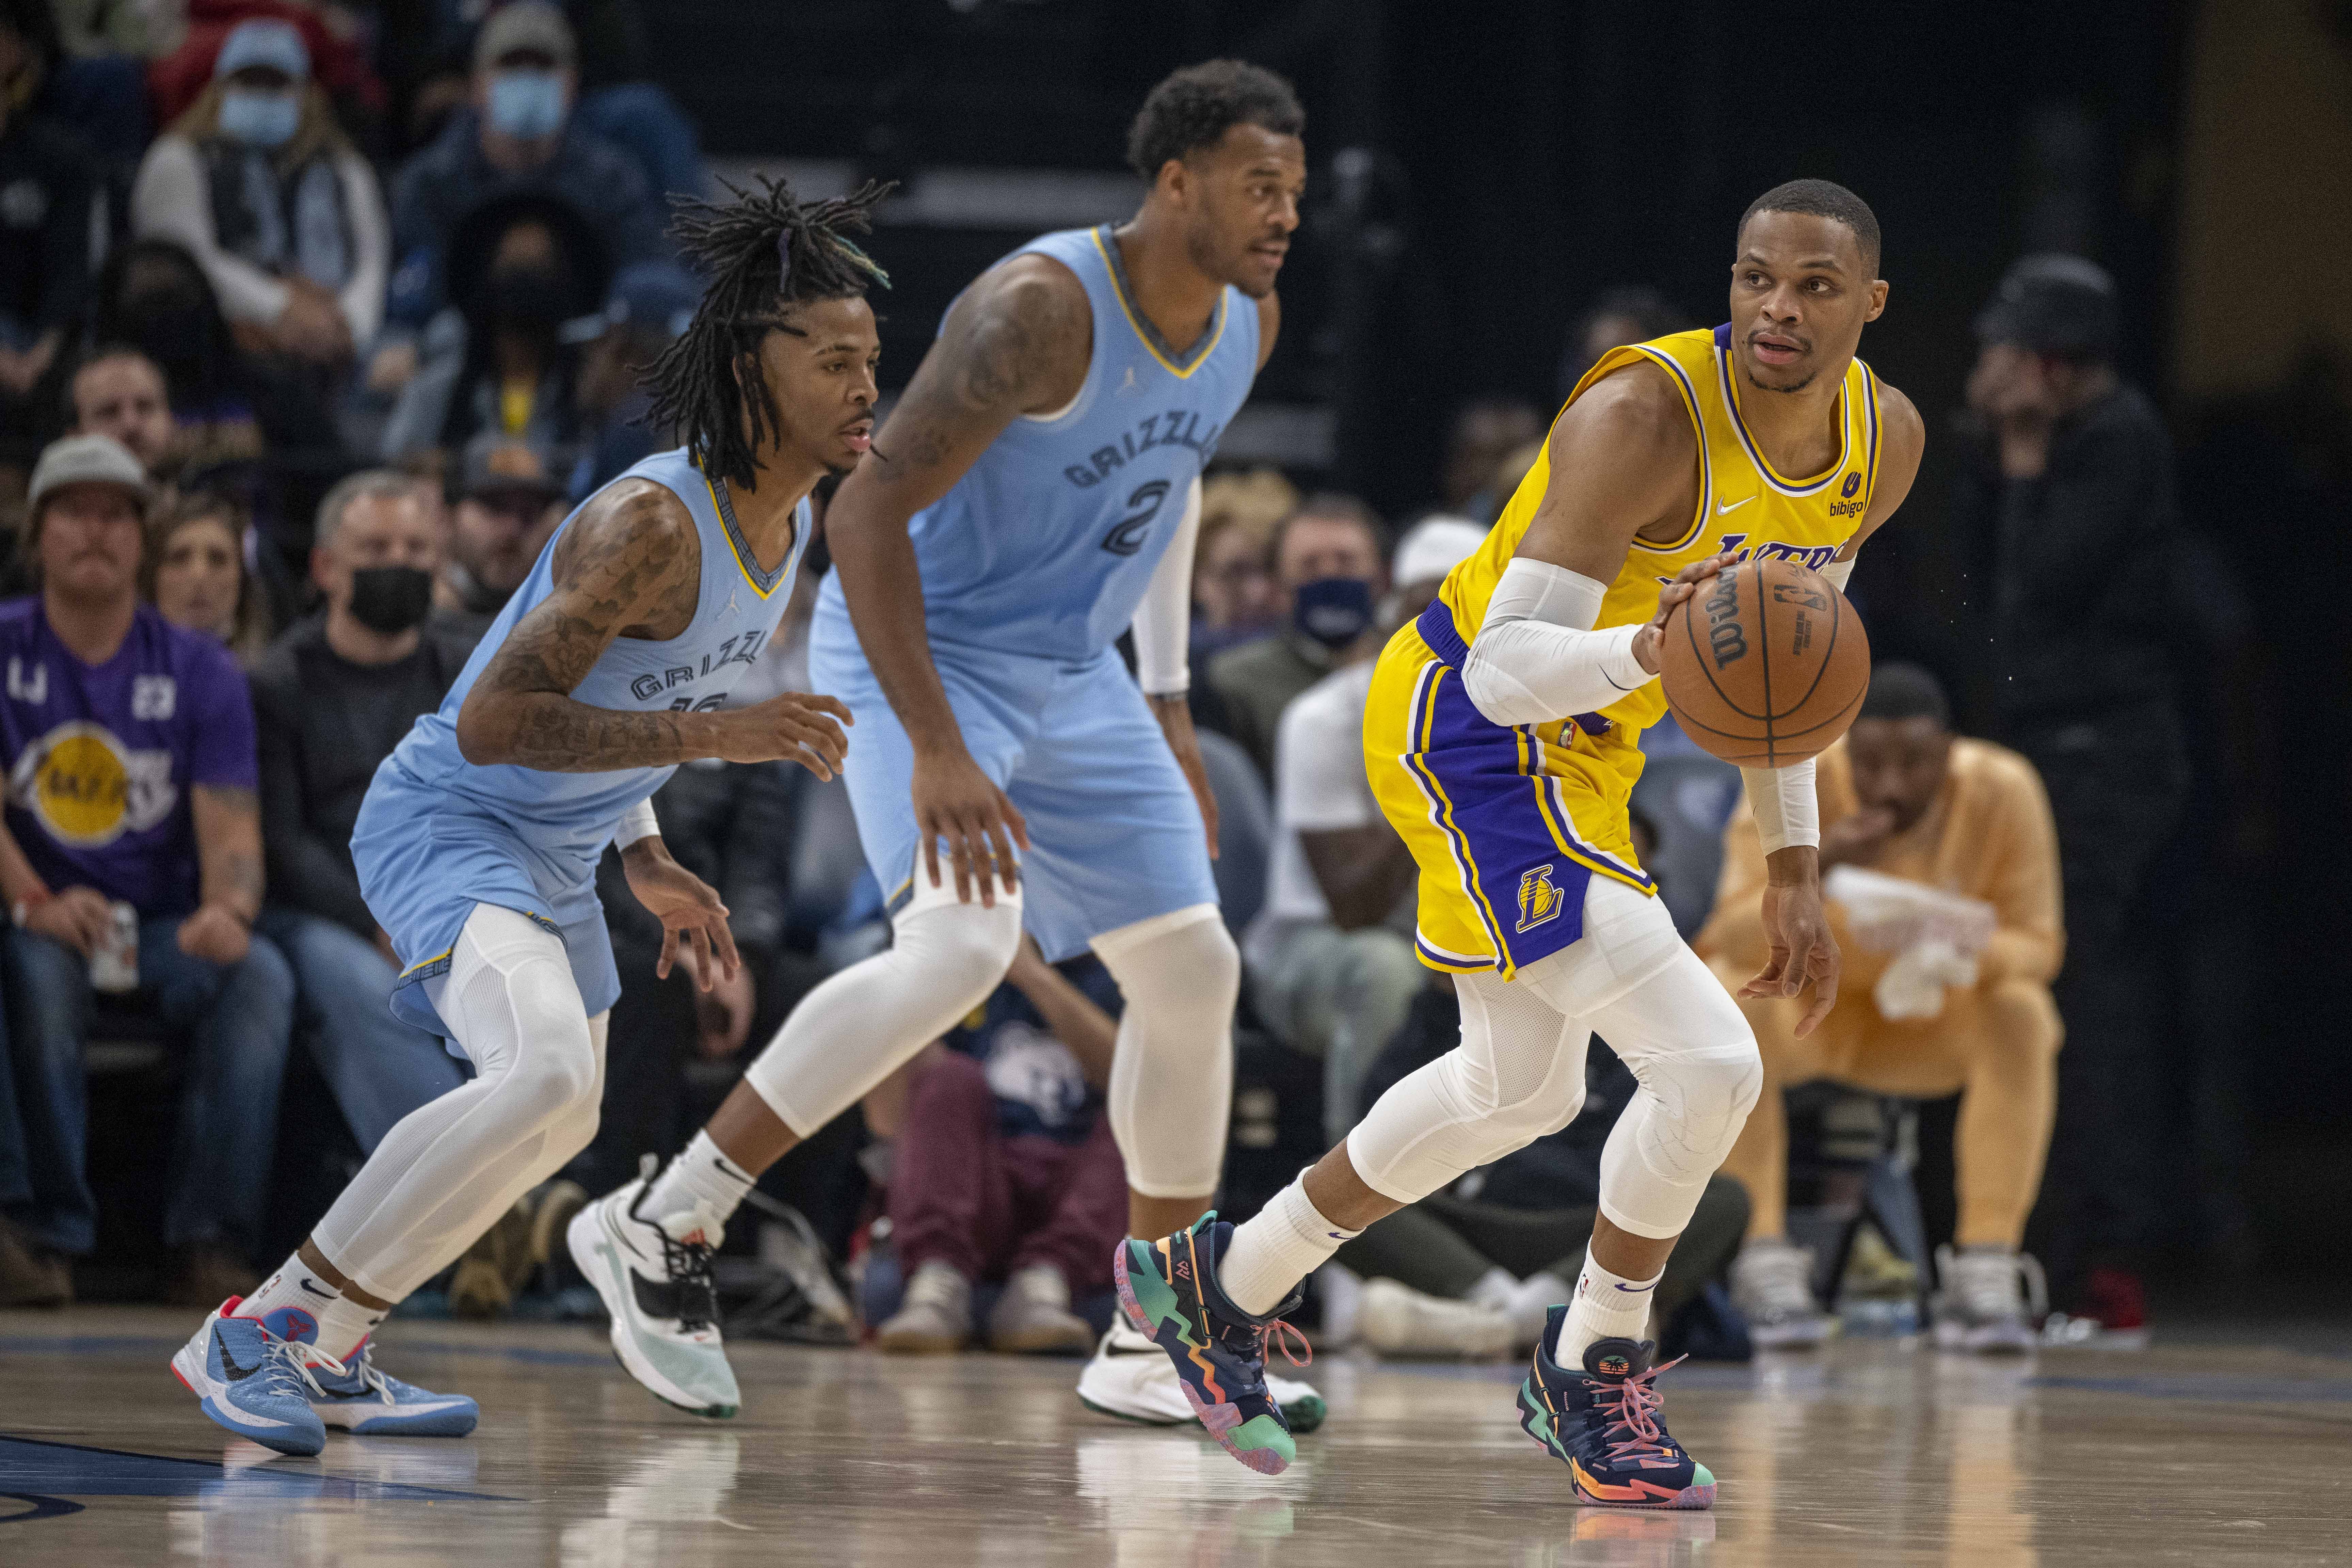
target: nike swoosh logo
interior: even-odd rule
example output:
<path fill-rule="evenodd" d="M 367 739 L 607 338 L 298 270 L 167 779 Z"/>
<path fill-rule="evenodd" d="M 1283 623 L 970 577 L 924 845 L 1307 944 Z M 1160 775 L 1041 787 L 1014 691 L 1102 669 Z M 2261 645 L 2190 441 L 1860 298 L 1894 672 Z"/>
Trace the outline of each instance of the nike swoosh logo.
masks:
<path fill-rule="evenodd" d="M 252 1366 L 238 1366 L 223 1342 L 219 1347 L 220 1359 L 229 1382 L 241 1381 L 253 1375 L 261 1370 L 262 1363 L 258 1363 Z"/>
<path fill-rule="evenodd" d="M 1622 1283 L 1615 1285 L 1614 1289 L 1620 1291 L 1629 1293 L 1643 1293 L 1655 1289 L 1657 1282 L 1654 1281 L 1653 1285 L 1645 1287 L 1633 1287 L 1625 1285 Z"/>
<path fill-rule="evenodd" d="M 307 1279 L 298 1282 L 299 1289 L 309 1293 L 329 1300 L 334 1299 L 334 1292 L 317 1289 Z"/>
<path fill-rule="evenodd" d="M 1752 495 L 1737 501 L 1718 504 L 1716 510 L 1718 516 L 1745 505 L 1755 500 L 1756 496 Z"/>

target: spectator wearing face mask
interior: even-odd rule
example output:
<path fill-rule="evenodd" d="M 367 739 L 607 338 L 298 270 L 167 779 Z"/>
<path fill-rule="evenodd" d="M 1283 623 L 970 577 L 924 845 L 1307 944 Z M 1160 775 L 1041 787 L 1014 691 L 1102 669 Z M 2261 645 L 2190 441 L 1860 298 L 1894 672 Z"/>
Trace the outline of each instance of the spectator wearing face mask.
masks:
<path fill-rule="evenodd" d="M 477 639 L 520 585 L 564 514 L 563 493 L 527 447 L 494 435 L 484 435 L 467 447 L 453 507 L 454 525 L 450 551 L 435 595 Z"/>
<path fill-rule="evenodd" d="M 606 255 L 602 240 L 581 215 L 558 198 L 530 194 L 499 198 L 463 221 L 450 251 L 451 282 L 458 308 L 437 316 L 426 334 L 425 365 L 402 393 L 383 435 L 383 458 L 398 463 L 432 449 L 456 452 L 487 432 L 530 447 L 546 472 L 568 479 L 577 459 L 583 431 L 577 389 L 583 357 L 577 340 L 597 327 L 605 302 Z"/>
<path fill-rule="evenodd" d="M 170 239 L 186 247 L 202 267 L 230 323 L 250 349 L 282 354 L 314 366 L 341 367 L 374 337 L 383 320 L 390 247 L 388 221 L 373 173 L 342 132 L 324 91 L 310 79 L 310 59 L 299 31 L 285 21 L 253 17 L 233 27 L 218 50 L 212 83 L 150 148 L 132 192 L 132 219 L 138 234 Z"/>
<path fill-rule="evenodd" d="M 72 434 L 106 434 L 137 457 L 152 481 L 165 478 L 177 459 L 178 433 L 162 369 L 143 353 L 126 345 L 111 344 L 97 349 L 74 371 L 68 386 L 68 414 Z"/>
<path fill-rule="evenodd" d="M 1411 851 L 1381 816 L 1365 774 L 1360 738 L 1373 668 L 1383 633 L 1420 614 L 1435 596 L 1446 574 L 1484 542 L 1487 530 L 1463 519 L 1438 516 L 1416 525 L 1399 545 L 1393 564 L 1398 588 L 1383 616 L 1341 655 L 1342 666 L 1291 701 L 1279 719 L 1274 780 L 1276 834 L 1265 907 L 1247 932 L 1244 949 L 1255 1004 L 1268 1026 L 1286 1045 L 1325 1062 L 1325 1113 L 1331 1138 L 1345 1137 L 1363 1109 L 1359 1093 L 1366 1070 L 1402 1022 L 1426 975 L 1409 938 L 1387 923 L 1418 879 Z"/>
<path fill-rule="evenodd" d="M 541 0 L 520 0 L 490 12 L 476 37 L 468 107 L 453 116 L 435 142 L 411 158 L 395 181 L 392 224 L 397 268 L 390 310 L 397 331 L 370 369 L 371 384 L 386 392 L 403 385 L 420 365 L 417 335 L 444 303 L 456 297 L 447 268 L 455 234 L 463 216 L 498 196 L 529 190 L 559 197 L 583 215 L 620 265 L 667 258 L 663 203 L 635 156 L 577 122 L 572 111 L 578 94 L 575 37 L 561 11 Z"/>
<path fill-rule="evenodd" d="M 374 771 L 421 714 L 436 708 L 471 652 L 474 638 L 451 620 L 430 613 L 433 584 L 446 548 L 440 509 L 423 480 L 381 469 L 351 476 L 329 492 L 316 521 L 310 575 L 326 605 L 274 641 L 252 671 L 268 897 L 259 925 L 292 963 L 297 984 L 296 1033 L 315 1058 L 363 1153 L 414 1107 L 457 1087 L 464 1075 L 438 1039 L 397 1020 L 388 1004 L 398 969 L 390 943 L 361 896 L 348 841 Z"/>
<path fill-rule="evenodd" d="M 151 529 L 143 569 L 145 595 L 173 625 L 214 637 L 244 665 L 250 666 L 269 641 L 271 629 L 267 596 L 247 563 L 247 518 L 233 499 L 212 492 L 201 491 L 179 498 Z"/>
<path fill-rule="evenodd" d="M 43 425 L 22 405 L 43 381 L 88 304 L 93 269 L 91 209 L 101 176 L 94 154 L 67 126 L 30 112 L 30 100 L 44 70 L 43 49 L 32 31 L 47 20 L 20 0 L 0 9 L 0 461 L 29 462 L 38 447 L 31 435 Z"/>
<path fill-rule="evenodd" d="M 1291 700 L 1336 668 L 1341 655 L 1372 625 L 1376 605 L 1388 589 L 1382 523 L 1368 506 L 1353 497 L 1327 493 L 1314 496 L 1278 526 L 1273 544 L 1274 571 L 1288 623 L 1279 633 L 1220 654 L 1209 666 L 1209 681 L 1223 703 L 1232 735 L 1246 749 L 1265 776 L 1273 777 L 1276 731 L 1282 712 Z"/>

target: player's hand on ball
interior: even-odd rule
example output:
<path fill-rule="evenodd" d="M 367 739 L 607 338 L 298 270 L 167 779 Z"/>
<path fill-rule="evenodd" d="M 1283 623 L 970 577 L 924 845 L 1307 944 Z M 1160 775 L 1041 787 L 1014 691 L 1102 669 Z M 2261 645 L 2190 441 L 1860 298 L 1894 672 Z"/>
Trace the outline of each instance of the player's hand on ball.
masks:
<path fill-rule="evenodd" d="M 1634 656 L 1644 670 L 1654 675 L 1663 668 L 1663 643 L 1664 624 L 1672 609 L 1697 593 L 1701 584 L 1738 561 L 1737 552 L 1724 552 L 1685 567 L 1671 581 L 1661 587 L 1657 614 L 1636 634 L 1633 646 Z"/>
<path fill-rule="evenodd" d="M 728 712 L 719 755 L 727 761 L 745 763 L 781 760 L 799 763 L 823 780 L 830 780 L 841 766 L 847 742 L 840 726 L 855 723 L 848 708 L 835 697 L 786 691 L 758 703 Z"/>
<path fill-rule="evenodd" d="M 728 921 L 728 910 L 714 889 L 677 862 L 656 837 L 637 840 L 622 853 L 625 879 L 637 900 L 661 921 L 665 934 L 656 966 L 657 978 L 667 978 L 675 965 L 684 959 L 701 991 L 709 992 L 722 975 L 731 980 L 740 969 L 740 961 Z"/>
<path fill-rule="evenodd" d="M 1763 893 L 1762 913 L 1769 956 L 1764 969 L 1739 990 L 1742 998 L 1796 997 L 1810 982 L 1814 998 L 1794 1031 L 1799 1037 L 1808 1037 L 1830 1012 L 1837 996 L 1842 957 L 1823 909 L 1817 870 L 1785 881 L 1774 877 Z M 1783 849 L 1779 855 L 1795 855 L 1797 849 Z M 1813 852 L 1806 846 L 1802 852 L 1809 857 Z"/>
<path fill-rule="evenodd" d="M 959 902 L 970 902 L 975 882 L 982 907 L 992 908 L 999 881 L 1008 894 L 1018 885 L 1013 846 L 1028 850 L 1024 816 L 960 745 L 917 753 L 910 793 L 930 887 L 940 887 L 939 843 L 947 841 Z"/>

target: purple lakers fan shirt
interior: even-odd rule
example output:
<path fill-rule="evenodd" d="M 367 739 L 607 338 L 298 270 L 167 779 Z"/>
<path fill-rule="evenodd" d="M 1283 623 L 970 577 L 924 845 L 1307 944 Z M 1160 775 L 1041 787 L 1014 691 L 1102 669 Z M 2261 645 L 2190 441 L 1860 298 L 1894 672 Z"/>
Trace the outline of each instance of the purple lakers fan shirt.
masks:
<path fill-rule="evenodd" d="M 7 771 L 5 826 L 51 890 L 87 885 L 153 918 L 190 913 L 198 903 L 198 868 L 189 795 L 192 784 L 254 790 L 257 784 L 254 723 L 247 680 L 226 648 L 211 637 L 173 626 L 149 605 L 140 605 L 122 645 L 104 665 L 86 666 L 55 637 L 37 597 L 0 604 L 0 667 L 6 682 L 0 702 L 0 762 Z"/>

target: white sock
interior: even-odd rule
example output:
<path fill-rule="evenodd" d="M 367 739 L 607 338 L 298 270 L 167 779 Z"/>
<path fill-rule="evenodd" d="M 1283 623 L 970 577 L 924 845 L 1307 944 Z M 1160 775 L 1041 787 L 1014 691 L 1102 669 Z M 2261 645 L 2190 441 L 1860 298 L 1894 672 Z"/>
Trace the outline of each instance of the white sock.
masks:
<path fill-rule="evenodd" d="M 706 1131 L 698 1132 L 686 1150 L 671 1160 L 653 1183 L 637 1212 L 642 1219 L 656 1221 L 692 1210 L 699 1201 L 722 1226 L 730 1217 L 756 1181 L 720 1152 Z"/>
<path fill-rule="evenodd" d="M 1611 1337 L 1642 1341 L 1653 1303 L 1654 1289 L 1664 1272 L 1646 1280 L 1632 1279 L 1611 1272 L 1593 1261 L 1588 1247 L 1588 1255 L 1552 1351 L 1554 1363 L 1567 1371 L 1582 1370 L 1585 1350 L 1596 1341 Z"/>
<path fill-rule="evenodd" d="M 1229 1300 L 1244 1311 L 1261 1316 L 1286 1300 L 1298 1282 L 1327 1261 L 1343 1242 L 1361 1233 L 1343 1229 L 1319 1213 L 1304 1191 L 1303 1177 L 1288 1184 L 1253 1218 L 1236 1227 L 1216 1266 L 1217 1279 Z"/>
<path fill-rule="evenodd" d="M 259 1320 L 278 1338 L 311 1342 L 341 1361 L 353 1353 L 388 1313 L 351 1300 L 301 1261 L 299 1254 L 292 1257 L 238 1307 L 237 1316 Z"/>

